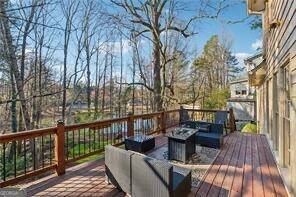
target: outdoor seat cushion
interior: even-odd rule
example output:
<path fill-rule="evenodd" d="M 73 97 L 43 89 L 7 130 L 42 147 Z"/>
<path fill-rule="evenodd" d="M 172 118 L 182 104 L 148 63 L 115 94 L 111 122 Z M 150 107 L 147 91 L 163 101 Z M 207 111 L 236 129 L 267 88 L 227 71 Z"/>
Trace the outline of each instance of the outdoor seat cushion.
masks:
<path fill-rule="evenodd" d="M 196 143 L 201 145 L 204 146 L 216 148 L 220 148 L 222 144 L 221 143 L 223 136 L 221 134 L 217 133 L 211 133 L 201 132 L 197 132 L 196 135 Z"/>
<path fill-rule="evenodd" d="M 187 176 L 191 176 L 191 171 L 187 169 L 178 167 L 176 166 L 174 166 L 173 171 L 173 190 L 175 190 L 184 180 Z"/>
<path fill-rule="evenodd" d="M 222 134 L 217 133 L 213 133 L 201 132 L 197 132 L 196 135 L 197 136 L 211 138 L 216 139 L 220 139 L 221 135 Z"/>
<path fill-rule="evenodd" d="M 174 166 L 173 171 L 173 191 L 171 196 L 175 197 L 183 196 L 191 192 L 191 170 Z"/>
<path fill-rule="evenodd" d="M 173 190 L 175 190 L 183 181 L 186 177 L 186 176 L 178 172 L 173 172 Z"/>
<path fill-rule="evenodd" d="M 199 132 L 206 132 L 206 133 L 210 132 L 211 125 L 209 124 L 200 124 L 199 126 L 199 130 L 198 128 Z"/>

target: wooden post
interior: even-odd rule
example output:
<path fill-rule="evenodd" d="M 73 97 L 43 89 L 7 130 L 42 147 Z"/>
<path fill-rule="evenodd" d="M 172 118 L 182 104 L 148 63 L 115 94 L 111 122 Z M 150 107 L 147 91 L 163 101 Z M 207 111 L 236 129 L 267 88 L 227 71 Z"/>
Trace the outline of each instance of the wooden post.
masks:
<path fill-rule="evenodd" d="M 128 114 L 127 129 L 127 135 L 128 137 L 133 136 L 134 136 L 134 117 L 132 113 L 130 113 Z"/>
<path fill-rule="evenodd" d="M 236 129 L 235 119 L 233 111 L 233 108 L 230 108 L 229 111 L 229 126 L 230 132 L 234 132 Z"/>
<path fill-rule="evenodd" d="M 162 133 L 166 133 L 166 114 L 164 110 L 161 114 L 161 129 Z"/>
<path fill-rule="evenodd" d="M 55 157 L 57 164 L 56 172 L 58 176 L 65 174 L 65 155 L 64 151 L 65 137 L 65 129 L 64 122 L 60 120 L 57 123 L 57 132 L 55 136 Z"/>

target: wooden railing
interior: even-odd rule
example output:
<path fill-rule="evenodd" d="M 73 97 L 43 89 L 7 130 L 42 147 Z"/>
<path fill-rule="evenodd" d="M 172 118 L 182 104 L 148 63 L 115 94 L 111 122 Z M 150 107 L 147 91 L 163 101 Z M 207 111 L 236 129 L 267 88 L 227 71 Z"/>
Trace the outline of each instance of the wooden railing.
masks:
<path fill-rule="evenodd" d="M 37 177 L 42 174 L 56 171 L 57 175 L 61 175 L 65 173 L 65 169 L 76 161 L 104 151 L 104 147 L 109 144 L 117 146 L 122 145 L 126 137 L 138 134 L 144 134 L 148 135 L 156 133 L 165 133 L 167 129 L 174 127 L 179 125 L 184 108 L 179 109 L 140 115 L 129 115 L 124 117 L 88 123 L 69 125 L 65 125 L 59 120 L 56 127 L 27 131 L 10 134 L 0 135 L 0 187 L 16 184 L 24 179 Z M 187 112 L 191 120 L 198 120 L 213 121 L 214 113 L 218 110 L 194 110 L 188 109 Z M 228 123 L 234 123 L 234 116 L 230 109 Z M 234 131 L 235 127 L 230 126 L 230 131 Z"/>

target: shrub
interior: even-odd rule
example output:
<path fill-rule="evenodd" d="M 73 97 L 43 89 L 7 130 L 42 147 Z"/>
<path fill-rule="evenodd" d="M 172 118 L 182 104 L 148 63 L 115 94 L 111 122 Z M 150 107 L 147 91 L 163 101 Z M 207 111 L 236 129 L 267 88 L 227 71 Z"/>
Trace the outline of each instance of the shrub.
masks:
<path fill-rule="evenodd" d="M 227 88 L 223 89 L 215 89 L 210 93 L 209 97 L 206 98 L 204 104 L 204 108 L 207 109 L 221 109 L 225 108 L 227 102 L 227 98 L 229 98 L 230 94 L 229 89 Z"/>
<path fill-rule="evenodd" d="M 250 123 L 247 124 L 243 127 L 242 132 L 249 133 L 255 133 L 256 135 L 257 131 L 257 127 L 256 124 Z"/>

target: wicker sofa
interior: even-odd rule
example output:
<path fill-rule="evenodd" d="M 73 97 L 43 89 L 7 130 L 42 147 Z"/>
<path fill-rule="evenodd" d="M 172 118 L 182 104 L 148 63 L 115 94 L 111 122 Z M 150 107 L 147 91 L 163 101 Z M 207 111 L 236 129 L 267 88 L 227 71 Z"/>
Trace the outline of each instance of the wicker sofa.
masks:
<path fill-rule="evenodd" d="M 132 196 L 139 197 L 157 197 L 159 196 L 164 197 L 185 196 L 191 192 L 191 171 L 186 169 L 176 167 L 164 161 L 161 161 L 151 158 L 139 153 L 131 151 L 127 151 L 122 149 L 111 146 L 106 146 L 105 151 L 105 157 L 106 177 L 108 182 L 110 182 L 119 189 Z"/>
<path fill-rule="evenodd" d="M 181 126 L 189 128 L 198 129 L 195 140 L 196 144 L 201 144 L 199 145 L 215 148 L 221 148 L 223 144 L 223 140 L 224 130 L 224 128 L 227 135 L 226 123 L 227 121 L 228 113 L 225 111 L 217 111 L 215 114 L 215 118 L 213 122 L 195 121 L 191 121 L 189 120 L 189 116 L 187 110 L 183 113 L 186 114 L 184 119 L 181 120 Z"/>
<path fill-rule="evenodd" d="M 199 128 L 198 132 L 195 135 L 195 140 L 196 144 L 201 144 L 199 145 L 215 148 L 220 148 L 223 144 L 223 124 L 214 123 L 210 123 L 198 121 L 187 121 L 182 123 L 182 127 L 193 128 Z"/>

